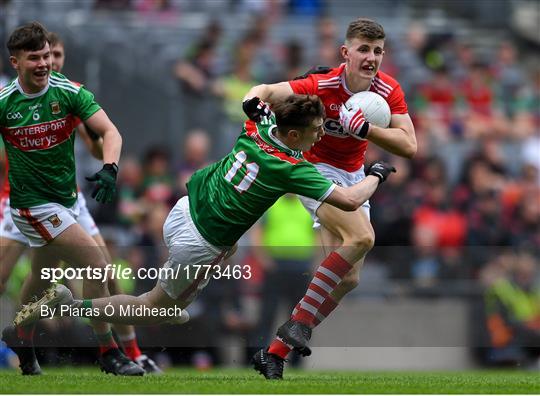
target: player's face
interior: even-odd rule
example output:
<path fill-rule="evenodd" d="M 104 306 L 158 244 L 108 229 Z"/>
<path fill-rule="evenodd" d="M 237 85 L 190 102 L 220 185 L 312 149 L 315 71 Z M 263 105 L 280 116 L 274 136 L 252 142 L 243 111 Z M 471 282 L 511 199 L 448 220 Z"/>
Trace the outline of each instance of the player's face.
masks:
<path fill-rule="evenodd" d="M 312 122 L 312 126 L 304 129 L 303 133 L 300 134 L 298 144 L 298 149 L 305 152 L 310 150 L 313 145 L 317 142 L 321 140 L 325 133 L 323 126 L 323 118 L 317 118 Z"/>
<path fill-rule="evenodd" d="M 52 47 L 51 47 L 52 69 L 53 71 L 60 72 L 63 68 L 65 59 L 65 55 L 64 46 L 60 44 L 57 44 Z"/>
<path fill-rule="evenodd" d="M 341 53 L 347 64 L 348 70 L 362 78 L 370 79 L 374 77 L 378 71 L 383 59 L 384 51 L 384 40 L 371 40 L 363 38 L 353 38 L 348 44 L 341 46 Z"/>
<path fill-rule="evenodd" d="M 52 66 L 49 43 L 47 42 L 41 50 L 33 51 L 27 51 L 21 50 L 16 55 L 10 57 L 10 62 L 18 74 L 19 80 L 26 93 L 36 93 L 47 87 L 48 79 Z"/>

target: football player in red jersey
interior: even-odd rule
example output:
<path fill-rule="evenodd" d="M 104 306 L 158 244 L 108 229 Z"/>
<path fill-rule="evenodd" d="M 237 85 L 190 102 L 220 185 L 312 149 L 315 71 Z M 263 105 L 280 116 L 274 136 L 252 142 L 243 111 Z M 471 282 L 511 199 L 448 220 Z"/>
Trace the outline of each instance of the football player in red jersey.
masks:
<path fill-rule="evenodd" d="M 417 147 L 414 127 L 408 112 L 403 91 L 395 79 L 379 70 L 384 56 L 385 33 L 383 27 L 375 21 L 361 18 L 349 23 L 345 41 L 340 50 L 345 62 L 336 68 L 317 68 L 296 80 L 255 86 L 244 97 L 243 109 L 253 121 L 270 111 L 263 102 L 273 103 L 293 93 L 318 95 L 325 105 L 326 117 L 324 122 L 325 136 L 305 156 L 325 176 L 336 183 L 345 187 L 358 182 L 364 178 L 364 158 L 369 141 L 393 154 L 408 158 L 415 156 Z M 305 355 L 310 352 L 307 346 L 313 328 L 328 316 L 337 306 L 341 299 L 358 285 L 360 272 L 365 256 L 373 246 L 375 237 L 369 218 L 369 202 L 355 212 L 345 212 L 329 205 L 301 197 L 303 204 L 311 214 L 316 226 L 321 226 L 321 238 L 332 265 L 318 269 L 305 295 L 295 308 L 289 321 L 279 328 L 277 336 L 268 349 L 257 352 L 253 359 L 254 367 L 269 379 L 282 378 L 283 361 L 292 348 L 296 348 Z M 369 90 L 384 96 L 392 112 L 390 127 L 383 128 L 370 124 L 360 111 L 349 111 L 342 105 L 355 93 Z M 340 255 L 331 251 L 340 246 L 348 248 Z"/>

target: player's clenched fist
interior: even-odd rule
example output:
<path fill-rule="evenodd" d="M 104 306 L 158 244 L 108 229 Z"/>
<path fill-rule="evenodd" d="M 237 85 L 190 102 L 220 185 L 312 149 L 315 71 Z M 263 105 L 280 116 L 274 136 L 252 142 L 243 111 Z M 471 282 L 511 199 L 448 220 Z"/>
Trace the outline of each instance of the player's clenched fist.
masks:
<path fill-rule="evenodd" d="M 271 111 L 268 105 L 264 102 L 258 97 L 254 97 L 243 102 L 242 106 L 243 110 L 250 120 L 256 122 L 260 122 L 263 117 L 267 117 L 271 115 Z"/>
<path fill-rule="evenodd" d="M 369 123 L 366 119 L 361 109 L 354 110 L 351 108 L 347 108 L 344 104 L 340 108 L 339 116 L 340 116 L 339 120 L 345 132 L 358 139 L 365 139 L 369 129 Z"/>
<path fill-rule="evenodd" d="M 371 175 L 375 176 L 379 178 L 379 184 L 385 181 L 391 173 L 396 173 L 396 168 L 387 163 L 383 161 L 378 161 L 370 164 L 367 169 L 366 175 Z"/>

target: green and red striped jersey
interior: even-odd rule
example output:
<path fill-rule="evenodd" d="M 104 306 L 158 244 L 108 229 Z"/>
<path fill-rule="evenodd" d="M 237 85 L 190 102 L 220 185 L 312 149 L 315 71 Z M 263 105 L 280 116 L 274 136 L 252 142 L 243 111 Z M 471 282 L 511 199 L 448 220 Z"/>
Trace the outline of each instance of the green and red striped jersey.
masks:
<path fill-rule="evenodd" d="M 313 165 L 304 159 L 300 151 L 288 149 L 275 135 L 277 128 L 274 115 L 257 124 L 248 120 L 231 153 L 220 161 L 196 172 L 187 183 L 191 215 L 198 230 L 207 241 L 218 247 L 228 247 L 233 245 L 263 214 L 280 197 L 286 193 L 294 193 L 321 201 L 325 200 L 335 187 L 332 182 L 322 176 Z"/>
<path fill-rule="evenodd" d="M 0 91 L 0 130 L 5 146 L 9 163 L 10 205 L 14 208 L 25 208 L 53 202 L 69 207 L 73 206 L 77 198 L 77 189 L 75 175 L 74 146 L 74 129 L 78 122 L 76 116 L 85 121 L 100 109 L 92 93 L 58 73 L 52 71 L 48 84 L 41 92 L 34 94 L 24 93 L 17 79 L 10 83 Z"/>

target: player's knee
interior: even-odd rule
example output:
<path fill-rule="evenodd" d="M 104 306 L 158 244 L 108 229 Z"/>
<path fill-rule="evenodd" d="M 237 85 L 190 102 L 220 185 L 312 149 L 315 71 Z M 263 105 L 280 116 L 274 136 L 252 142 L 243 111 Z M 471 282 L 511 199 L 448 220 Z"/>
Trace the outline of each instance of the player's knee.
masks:
<path fill-rule="evenodd" d="M 364 233 L 362 234 L 350 235 L 347 239 L 344 239 L 344 246 L 352 247 L 356 249 L 365 254 L 373 248 L 375 240 L 374 239 L 374 235 L 371 233 Z"/>

